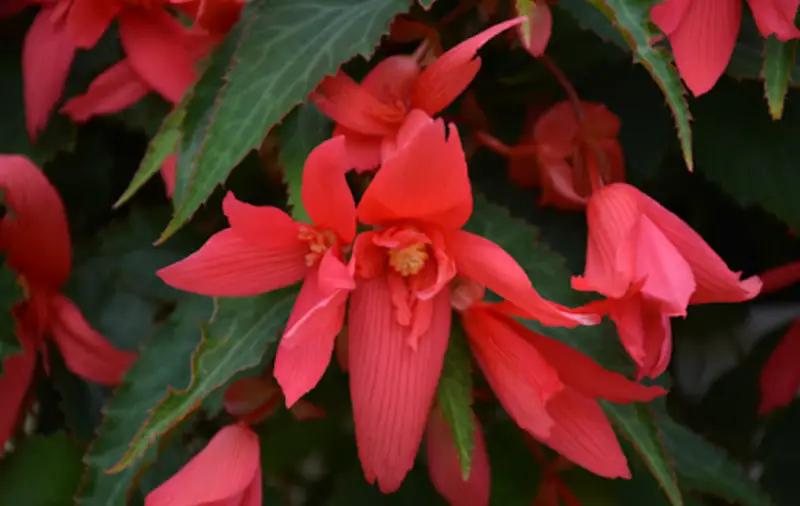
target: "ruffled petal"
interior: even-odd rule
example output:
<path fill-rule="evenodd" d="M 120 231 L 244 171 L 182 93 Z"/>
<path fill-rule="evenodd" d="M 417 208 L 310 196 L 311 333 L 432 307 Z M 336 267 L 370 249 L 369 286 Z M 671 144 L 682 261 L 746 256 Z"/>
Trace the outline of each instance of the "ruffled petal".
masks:
<path fill-rule="evenodd" d="M 44 284 L 52 288 L 59 288 L 67 281 L 71 267 L 71 244 L 64 206 L 56 190 L 41 171 L 27 158 L 17 155 L 0 155 L 0 189 L 3 193 L 8 211 L 5 217 L 0 220 L 0 236 L 8 255 L 7 261 L 12 268 L 32 281 Z"/>
<path fill-rule="evenodd" d="M 124 0 L 73 0 L 70 7 L 67 22 L 67 29 L 74 44 L 79 48 L 88 49 L 95 46 L 114 18 L 120 13 L 124 6 Z"/>
<path fill-rule="evenodd" d="M 647 376 L 655 378 L 665 371 L 671 357 L 672 343 L 670 317 L 661 313 L 659 303 L 650 301 L 640 296 L 634 296 L 619 301 L 613 305 L 609 313 L 609 317 L 615 324 L 622 343 L 628 353 L 637 365 L 637 379 Z"/>
<path fill-rule="evenodd" d="M 523 268 L 502 248 L 486 238 L 461 230 L 456 230 L 446 236 L 447 250 L 454 258 L 459 274 L 486 287 L 517 306 L 530 317 L 550 326 L 574 327 L 579 325 L 596 323 L 596 319 L 591 315 L 572 313 L 566 308 L 543 298 L 536 292 Z"/>
<path fill-rule="evenodd" d="M 134 353 L 121 350 L 115 347 L 86 321 L 79 308 L 69 299 L 57 293 L 50 301 L 51 315 L 50 332 L 60 351 L 69 370 L 83 378 L 102 385 L 115 386 L 121 383 L 123 377 L 138 355 Z"/>
<path fill-rule="evenodd" d="M 41 9 L 29 28 L 24 40 L 22 56 L 22 67 L 24 87 L 24 99 L 26 114 L 26 125 L 29 136 L 34 139 L 45 129 L 52 111 L 62 95 L 76 49 L 64 25 L 56 20 L 56 6 Z"/>
<path fill-rule="evenodd" d="M 132 68 L 127 60 L 123 59 L 99 75 L 90 85 L 85 94 L 71 98 L 61 109 L 61 113 L 68 115 L 74 122 L 84 122 L 93 116 L 116 113 L 125 109 L 138 102 L 150 92 L 150 88 L 138 75 Z"/>
<path fill-rule="evenodd" d="M 215 504 L 242 506 L 261 505 L 261 493 L 260 451 L 258 436 L 248 428 L 236 425 L 232 425 L 223 428 L 211 439 L 207 446 L 172 477 L 149 494 L 145 500 L 145 506 L 195 506 Z M 230 499 L 238 499 L 235 503 Z"/>
<path fill-rule="evenodd" d="M 262 244 L 255 244 L 244 238 L 231 227 L 213 235 L 198 251 L 178 262 L 157 271 L 157 275 L 167 284 L 177 289 L 208 296 L 229 297 L 249 296 L 269 292 L 299 282 L 308 270 L 305 260 L 308 246 L 298 241 L 290 242 L 274 236 L 275 241 L 270 248 Z"/>
<path fill-rule="evenodd" d="M 151 88 L 173 103 L 179 102 L 185 92 L 193 83 L 196 77 L 195 59 L 189 49 L 190 39 L 187 28 L 163 9 L 146 9 L 130 7 L 121 12 L 119 16 L 119 25 L 120 39 L 131 66 Z"/>
<path fill-rule="evenodd" d="M 435 406 L 431 411 L 425 436 L 428 470 L 432 482 L 437 491 L 443 496 L 450 506 L 488 506 L 490 494 L 490 467 L 482 430 L 480 423 L 476 416 L 472 415 L 475 426 L 473 436 L 474 446 L 472 450 L 469 479 L 464 481 L 459 455 L 454 443 L 451 427 L 444 418 L 439 407 Z"/>
<path fill-rule="evenodd" d="M 741 21 L 742 9 L 740 0 L 669 0 L 663 4 L 654 8 L 652 12 L 653 22 L 661 28 L 669 39 L 678 69 L 688 88 L 697 96 L 704 94 L 714 86 L 726 68 L 733 52 Z"/>
<path fill-rule="evenodd" d="M 302 199 L 309 216 L 318 228 L 333 231 L 342 243 L 348 244 L 353 241 L 356 231 L 356 214 L 355 201 L 345 178 L 345 172 L 350 168 L 346 163 L 345 137 L 334 137 L 317 146 L 309 155 L 304 166 L 302 189 Z"/>
<path fill-rule="evenodd" d="M 602 477 L 630 479 L 631 475 L 625 458 L 613 429 L 597 401 L 588 398 L 580 394 L 575 390 L 567 388 L 548 403 L 547 410 L 554 422 L 550 435 L 540 440 L 571 461 Z"/>
<path fill-rule="evenodd" d="M 368 483 L 376 482 L 384 493 L 393 492 L 399 488 L 406 474 L 413 466 L 437 386 L 449 337 L 451 315 L 448 290 L 442 290 L 433 300 L 433 315 L 429 328 L 420 338 L 415 352 L 407 343 L 408 328 L 398 325 L 392 309 L 391 297 L 385 276 L 371 279 L 359 280 L 350 302 L 348 357 L 350 372 L 350 385 L 359 457 Z"/>
<path fill-rule="evenodd" d="M 747 0 L 750 7 L 759 30 L 764 37 L 768 37 L 773 34 L 780 40 L 785 42 L 791 39 L 800 38 L 800 30 L 797 29 L 795 22 L 797 11 L 800 4 L 799 0 Z"/>
<path fill-rule="evenodd" d="M 445 229 L 457 229 L 465 224 L 472 212 L 472 193 L 462 146 L 455 125 L 450 125 L 448 139 L 442 119 L 418 130 L 415 138 L 393 156 L 386 160 L 359 202 L 357 213 L 359 219 L 363 224 L 384 226 L 407 220 L 411 220 L 437 225 Z"/>
<path fill-rule="evenodd" d="M 764 365 L 760 375 L 760 394 L 759 413 L 763 415 L 790 404 L 795 397 L 800 386 L 800 368 L 796 366 L 800 356 L 800 318 L 794 322 L 773 351 Z"/>
<path fill-rule="evenodd" d="M 521 428 L 543 438 L 549 434 L 553 422 L 547 412 L 546 405 L 550 399 L 564 388 L 555 370 L 533 346 L 523 337 L 523 333 L 528 331 L 512 320 L 478 304 L 462 313 L 462 321 L 473 355 L 500 402 L 511 417 Z"/>
<path fill-rule="evenodd" d="M 421 73 L 414 89 L 411 103 L 413 108 L 418 108 L 432 116 L 443 110 L 459 96 L 470 84 L 480 68 L 481 63 L 480 58 L 476 57 L 477 51 L 490 40 L 504 31 L 513 27 L 525 21 L 526 17 L 519 17 L 495 25 L 453 47 L 438 58 Z"/>
<path fill-rule="evenodd" d="M 11 438 L 20 420 L 21 413 L 24 408 L 24 404 L 35 370 L 37 355 L 36 350 L 31 346 L 23 345 L 23 353 L 9 356 L 3 363 L 3 373 L 0 377 L 0 418 L 0 457 L 2 457 L 5 443 Z"/>

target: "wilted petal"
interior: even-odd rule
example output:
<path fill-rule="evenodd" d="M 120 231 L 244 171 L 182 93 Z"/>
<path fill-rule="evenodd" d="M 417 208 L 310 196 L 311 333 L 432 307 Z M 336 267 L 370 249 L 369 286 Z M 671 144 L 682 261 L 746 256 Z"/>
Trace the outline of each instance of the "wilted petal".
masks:
<path fill-rule="evenodd" d="M 764 365 L 760 375 L 760 391 L 761 399 L 759 405 L 759 413 L 763 415 L 781 407 L 789 405 L 795 397 L 800 386 L 800 367 L 796 366 L 800 358 L 800 319 L 794 322 L 773 351 Z"/>
<path fill-rule="evenodd" d="M 128 61 L 124 59 L 106 70 L 91 83 L 86 93 L 72 98 L 61 108 L 61 112 L 69 116 L 76 122 L 83 122 L 96 115 L 112 114 L 123 110 L 138 102 L 148 94 L 151 90 L 132 68 Z"/>
<path fill-rule="evenodd" d="M 461 464 L 458 452 L 454 443 L 451 427 L 443 417 L 441 410 L 437 405 L 431 411 L 425 436 L 428 470 L 432 482 L 437 491 L 445 498 L 450 506 L 488 506 L 490 493 L 490 472 L 488 456 L 480 423 L 476 416 L 472 415 L 475 428 L 473 435 L 474 446 L 472 452 L 469 479 L 465 482 L 463 477 Z"/>
<path fill-rule="evenodd" d="M 350 385 L 358 451 L 367 481 L 371 483 L 377 480 L 381 490 L 386 493 L 397 490 L 408 472 L 413 466 L 437 386 L 449 337 L 451 313 L 448 290 L 442 290 L 433 300 L 433 315 L 429 328 L 419 339 L 416 352 L 407 343 L 408 328 L 399 325 L 393 313 L 391 296 L 385 277 L 359 280 L 351 299 L 349 314 L 349 351 Z"/>
<path fill-rule="evenodd" d="M 260 453 L 258 436 L 248 428 L 236 425 L 232 425 L 223 428 L 211 439 L 207 446 L 166 482 L 151 492 L 145 499 L 145 506 L 191 506 L 210 505 L 253 506 L 262 504 L 261 490 Z"/>

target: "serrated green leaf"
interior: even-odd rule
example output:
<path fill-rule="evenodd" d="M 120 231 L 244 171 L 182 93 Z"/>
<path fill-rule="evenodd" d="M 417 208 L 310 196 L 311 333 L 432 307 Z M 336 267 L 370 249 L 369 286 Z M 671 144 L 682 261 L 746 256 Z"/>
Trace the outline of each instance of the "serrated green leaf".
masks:
<path fill-rule="evenodd" d="M 605 41 L 610 42 L 620 48 L 630 51 L 631 48 L 619 32 L 614 27 L 611 20 L 585 0 L 559 0 L 555 7 L 569 13 L 578 23 L 581 28 L 592 31 Z"/>
<path fill-rule="evenodd" d="M 298 107 L 290 114 L 279 128 L 279 136 L 281 140 L 280 162 L 284 170 L 284 179 L 287 186 L 288 196 L 288 203 L 292 216 L 296 221 L 311 222 L 301 198 L 302 178 L 305 160 L 313 149 L 330 136 L 332 122 L 325 116 L 311 102 Z"/>
<path fill-rule="evenodd" d="M 437 398 L 444 418 L 450 427 L 454 443 L 458 453 L 464 482 L 469 479 L 472 455 L 475 446 L 474 437 L 475 426 L 472 409 L 472 384 L 470 354 L 462 328 L 458 325 L 454 325 L 448 346 L 437 390 Z"/>
<path fill-rule="evenodd" d="M 112 472 L 124 471 L 142 457 L 156 440 L 174 426 L 200 404 L 205 397 L 222 386 L 237 372 L 257 366 L 266 353 L 274 353 L 279 335 L 287 320 L 297 292 L 297 287 L 291 287 L 255 297 L 220 299 L 211 321 L 204 327 L 202 340 L 193 357 L 193 380 L 187 389 L 170 392 L 166 398 L 151 410 L 150 416 L 132 440 L 126 452 L 113 468 Z"/>
<path fill-rule="evenodd" d="M 761 75 L 764 80 L 764 87 L 770 113 L 773 119 L 780 119 L 783 113 L 785 97 L 787 93 L 791 79 L 791 71 L 794 65 L 797 45 L 797 40 L 782 42 L 773 35 L 766 40 L 765 44 L 764 67 Z"/>
<path fill-rule="evenodd" d="M 5 359 L 14 354 L 21 352 L 21 346 L 15 332 L 15 325 L 12 313 L 12 309 L 15 304 L 22 299 L 23 295 L 22 288 L 17 281 L 17 275 L 5 265 L 4 259 L 0 256 L 0 375 L 3 375 L 3 363 Z"/>
<path fill-rule="evenodd" d="M 81 451 L 64 432 L 50 435 L 36 435 L 24 440 L 17 445 L 14 451 L 0 462 L 0 504 L 6 505 L 35 506 L 64 506 L 72 504 L 72 498 L 79 484 L 81 469 Z"/>
<path fill-rule="evenodd" d="M 465 228 L 498 244 L 515 258 L 529 275 L 535 288 L 546 298 L 573 307 L 584 304 L 587 300 L 585 295 L 571 290 L 569 283 L 571 272 L 567 269 L 564 258 L 539 241 L 537 228 L 519 219 L 512 218 L 505 209 L 488 202 L 481 196 L 476 196 L 472 218 Z M 674 506 L 680 506 L 682 502 L 676 479 L 669 460 L 660 443 L 652 415 L 647 415 L 648 409 L 643 406 L 614 406 L 606 413 L 614 419 L 624 436 L 632 441 L 667 494 Z M 525 320 L 524 324 L 537 332 L 562 341 L 588 355 L 607 368 L 623 373 L 629 371 L 631 364 L 614 333 L 610 332 L 607 325 L 568 329 L 556 327 L 544 327 L 536 322 Z"/>
<path fill-rule="evenodd" d="M 649 9 L 656 3 L 652 0 L 589 0 L 589 2 L 608 17 L 621 33 L 632 49 L 638 60 L 649 72 L 661 89 L 673 114 L 682 148 L 683 156 L 688 168 L 693 170 L 693 155 L 691 125 L 691 115 L 685 97 L 684 88 L 677 70 L 673 64 L 671 55 L 666 50 L 652 46 L 656 35 L 649 27 Z"/>
<path fill-rule="evenodd" d="M 202 130 L 198 143 L 183 147 L 178 173 L 192 173 L 173 219 L 164 234 L 164 239 L 185 223 L 208 198 L 216 187 L 225 181 L 230 172 L 250 151 L 258 146 L 272 127 L 281 121 L 292 108 L 305 100 L 324 76 L 333 74 L 342 63 L 357 54 L 368 56 L 379 39 L 388 29 L 393 16 L 410 8 L 408 0 L 257 0 L 247 5 L 233 36 L 228 38 L 239 40 L 226 64 L 225 83 L 217 88 L 214 100 L 203 103 L 209 116 L 208 128 Z M 229 53 L 225 47 L 219 53 Z"/>
<path fill-rule="evenodd" d="M 96 439 L 92 444 L 84 459 L 86 466 L 83 481 L 84 485 L 75 500 L 79 506 L 125 506 L 129 491 L 142 467 L 155 459 L 157 453 L 154 449 L 138 457 L 129 467 L 116 475 L 105 472 L 120 460 L 128 449 L 132 439 L 148 419 L 150 411 L 169 395 L 170 390 L 185 389 L 192 379 L 191 363 L 193 355 L 201 340 L 200 324 L 212 313 L 212 301 L 204 297 L 194 296 L 180 304 L 170 318 L 145 346 L 120 387 L 106 405 L 104 418 L 98 430 Z"/>

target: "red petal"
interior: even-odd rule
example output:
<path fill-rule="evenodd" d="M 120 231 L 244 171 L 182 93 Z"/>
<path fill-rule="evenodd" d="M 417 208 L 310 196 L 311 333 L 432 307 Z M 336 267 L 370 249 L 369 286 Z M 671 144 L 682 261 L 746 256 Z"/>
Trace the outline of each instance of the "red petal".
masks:
<path fill-rule="evenodd" d="M 0 240 L 7 249 L 9 265 L 16 271 L 34 281 L 55 289 L 63 285 L 68 278 L 71 266 L 71 247 L 68 226 L 63 204 L 56 190 L 41 171 L 27 158 L 17 155 L 0 155 L 0 188 L 3 192 L 9 211 L 0 222 Z"/>
<path fill-rule="evenodd" d="M 538 58 L 544 54 L 548 43 L 552 33 L 552 27 L 553 23 L 552 16 L 547 0 L 527 0 L 529 12 L 527 16 L 528 23 L 517 25 L 517 31 L 524 48 L 533 56 Z M 529 37 L 525 36 L 527 32 L 531 35 Z"/>
<path fill-rule="evenodd" d="M 258 436 L 248 428 L 232 424 L 223 428 L 211 439 L 207 446 L 172 477 L 149 494 L 145 500 L 145 506 L 197 506 L 201 505 L 248 506 L 261 504 L 261 491 L 260 452 Z"/>
<path fill-rule="evenodd" d="M 162 9 L 143 9 L 130 7 L 121 12 L 119 16 L 119 26 L 120 38 L 131 66 L 149 86 L 173 103 L 179 102 L 185 92 L 193 83 L 196 77 L 194 68 L 195 60 L 188 48 L 190 41 L 188 30 L 166 11 Z"/>
<path fill-rule="evenodd" d="M 376 169 L 381 164 L 381 145 L 384 137 L 365 135 L 346 128 L 338 124 L 334 129 L 333 136 L 343 135 L 345 138 L 347 157 L 346 165 L 354 169 L 359 173 Z"/>
<path fill-rule="evenodd" d="M 165 186 L 165 192 L 167 197 L 171 198 L 174 192 L 177 174 L 177 163 L 178 159 L 177 155 L 173 154 L 168 156 L 163 162 L 159 170 Z"/>
<path fill-rule="evenodd" d="M 514 259 L 498 245 L 480 236 L 461 230 L 456 230 L 446 236 L 447 250 L 453 255 L 459 274 L 486 287 L 517 306 L 530 317 L 550 326 L 574 327 L 578 325 L 595 323 L 596 319 L 590 315 L 570 313 L 568 309 L 542 298 L 533 287 L 526 273 Z"/>
<path fill-rule="evenodd" d="M 640 296 L 635 296 L 620 301 L 611 308 L 609 316 L 616 325 L 620 338 L 626 350 L 638 367 L 638 379 L 646 376 L 657 378 L 666 368 L 671 356 L 672 344 L 671 329 L 669 317 L 661 313 L 659 303 L 650 301 Z"/>
<path fill-rule="evenodd" d="M 61 295 L 55 295 L 50 302 L 53 319 L 50 328 L 52 336 L 60 350 L 68 369 L 80 377 L 99 384 L 113 386 L 120 384 L 126 372 L 136 358 L 136 353 L 116 349 L 109 341 L 90 326 L 83 316 L 79 308 L 69 299 Z"/>
<path fill-rule="evenodd" d="M 361 86 L 384 104 L 408 104 L 420 73 L 420 67 L 415 57 L 404 55 L 395 55 L 387 58 L 378 63 L 366 76 L 362 81 Z M 403 108 L 403 116 L 406 110 Z"/>
<path fill-rule="evenodd" d="M 61 108 L 61 112 L 69 116 L 76 122 L 84 122 L 93 116 L 116 113 L 129 107 L 145 97 L 151 91 L 147 85 L 132 68 L 128 61 L 124 59 L 107 69 L 91 83 L 86 93 L 72 98 Z"/>
<path fill-rule="evenodd" d="M 418 130 L 416 138 L 384 163 L 361 199 L 357 210 L 359 221 L 369 225 L 387 225 L 406 220 L 418 221 L 437 225 L 445 229 L 456 229 L 464 225 L 472 212 L 472 193 L 462 146 L 455 125 L 450 125 L 449 138 L 445 140 L 445 132 L 443 120 L 438 120 L 428 126 Z"/>
<path fill-rule="evenodd" d="M 575 190 L 573 176 L 573 168 L 565 161 L 561 159 L 547 159 L 542 157 L 539 160 L 540 165 L 541 183 L 542 192 L 539 204 L 541 206 L 552 205 L 567 210 L 572 210 L 583 209 L 588 201 L 588 199 L 578 194 Z"/>
<path fill-rule="evenodd" d="M 525 21 L 526 17 L 519 17 L 495 25 L 453 47 L 438 58 L 421 73 L 414 89 L 411 107 L 421 109 L 432 117 L 451 103 L 468 87 L 480 68 L 480 58 L 476 57 L 477 51 L 491 39 L 504 31 Z"/>
<path fill-rule="evenodd" d="M 196 18 L 196 25 L 198 25 L 204 30 L 213 35 L 217 36 L 226 34 L 240 18 L 241 11 L 244 4 L 244 0 L 201 0 Z"/>
<path fill-rule="evenodd" d="M 764 365 L 760 375 L 760 390 L 761 398 L 759 406 L 759 413 L 763 415 L 781 407 L 789 405 L 795 397 L 800 386 L 800 368 L 796 367 L 800 355 L 800 319 L 797 319 L 791 326 L 785 335 L 772 352 L 768 360 Z"/>
<path fill-rule="evenodd" d="M 451 427 L 445 420 L 439 407 L 435 406 L 431 411 L 426 432 L 426 447 L 428 470 L 432 482 L 437 491 L 443 496 L 450 506 L 488 506 L 490 494 L 490 470 L 488 457 L 480 423 L 476 416 L 472 415 L 475 426 L 473 437 L 475 445 L 472 450 L 470 472 L 468 480 L 464 482 L 459 455 L 454 443 Z"/>
<path fill-rule="evenodd" d="M 406 147 L 409 142 L 413 141 L 421 130 L 434 122 L 434 120 L 424 112 L 418 109 L 414 109 L 409 112 L 395 136 L 387 136 L 381 139 L 381 160 L 387 160 L 394 155 L 397 151 Z"/>
<path fill-rule="evenodd" d="M 768 37 L 774 34 L 780 40 L 785 42 L 791 39 L 800 38 L 800 33 L 795 24 L 795 19 L 799 4 L 798 0 L 747 0 L 752 12 L 759 30 L 764 37 Z"/>
<path fill-rule="evenodd" d="M 575 390 L 567 388 L 548 402 L 547 410 L 554 422 L 550 435 L 540 440 L 571 461 L 602 477 L 630 479 L 631 475 L 624 455 L 614 432 L 606 416 L 596 401 L 583 396 Z"/>
<path fill-rule="evenodd" d="M 10 356 L 3 362 L 3 373 L 0 377 L 0 389 L 3 393 L 0 397 L 0 458 L 3 454 L 5 444 L 12 436 L 20 420 L 20 415 L 24 407 L 24 403 L 34 374 L 37 356 L 35 349 L 26 345 L 23 353 Z"/>
<path fill-rule="evenodd" d="M 124 8 L 124 0 L 73 0 L 70 7 L 67 22 L 67 29 L 74 44 L 79 48 L 88 49 L 95 46 L 114 18 Z"/>
<path fill-rule="evenodd" d="M 310 97 L 317 107 L 327 116 L 349 129 L 365 135 L 381 136 L 393 133 L 398 128 L 406 113 L 405 109 L 396 107 L 393 103 L 385 103 L 341 71 L 335 76 L 329 76 L 324 79 Z"/>
<path fill-rule="evenodd" d="M 275 410 L 264 409 L 277 406 L 281 395 L 279 386 L 273 381 L 269 381 L 259 377 L 249 377 L 240 379 L 231 384 L 225 391 L 223 397 L 223 406 L 227 413 L 239 420 L 247 419 L 252 423 L 265 419 L 267 417 L 259 417 L 255 419 L 251 418 L 261 414 L 265 411 L 267 412 L 262 414 L 271 414 Z"/>
<path fill-rule="evenodd" d="M 469 339 L 470 348 L 484 375 L 506 411 L 522 429 L 542 437 L 548 435 L 553 423 L 545 408 L 550 399 L 564 388 L 555 370 L 533 346 L 525 340 L 523 328 L 514 321 L 487 308 L 476 305 L 462 313 L 462 323 Z"/>
<path fill-rule="evenodd" d="M 346 180 L 345 173 L 349 168 L 347 164 L 344 137 L 334 137 L 317 146 L 309 155 L 304 166 L 302 186 L 302 199 L 308 213 L 315 225 L 319 228 L 333 231 L 342 243 L 348 244 L 353 241 L 356 231 L 356 212 L 354 199 Z"/>
<path fill-rule="evenodd" d="M 17 14 L 26 8 L 31 3 L 30 0 L 5 0 L 0 6 L 0 19 L 2 19 L 13 16 Z"/>
<path fill-rule="evenodd" d="M 569 101 L 562 101 L 551 107 L 535 121 L 533 132 L 533 139 L 539 151 L 539 155 L 551 159 L 564 159 L 572 155 L 579 133 L 579 127 L 574 107 Z"/>
<path fill-rule="evenodd" d="M 770 293 L 784 289 L 800 281 L 800 261 L 796 261 L 770 269 L 760 274 L 759 277 L 763 284 L 761 293 Z"/>
<path fill-rule="evenodd" d="M 39 12 L 29 28 L 24 41 L 22 59 L 22 66 L 24 86 L 24 98 L 26 113 L 26 125 L 29 136 L 34 139 L 45 129 L 52 110 L 61 97 L 76 49 L 63 24 L 58 23 L 55 18 L 56 7 L 44 7 Z"/>
<path fill-rule="evenodd" d="M 734 48 L 741 21 L 741 0 L 707 0 L 703 1 L 669 0 L 659 6 L 654 7 L 652 14 L 653 22 L 659 26 L 669 39 L 678 69 L 688 88 L 697 96 L 705 93 L 711 89 L 721 76 L 728 64 Z"/>
<path fill-rule="evenodd" d="M 433 300 L 433 315 L 429 329 L 420 338 L 416 352 L 405 342 L 409 329 L 398 324 L 393 312 L 390 292 L 385 277 L 361 280 L 352 294 L 349 315 L 349 348 L 350 385 L 359 457 L 368 483 L 376 481 L 385 494 L 398 489 L 407 473 L 413 466 L 437 386 L 449 336 L 451 315 L 448 290 L 442 290 Z"/>

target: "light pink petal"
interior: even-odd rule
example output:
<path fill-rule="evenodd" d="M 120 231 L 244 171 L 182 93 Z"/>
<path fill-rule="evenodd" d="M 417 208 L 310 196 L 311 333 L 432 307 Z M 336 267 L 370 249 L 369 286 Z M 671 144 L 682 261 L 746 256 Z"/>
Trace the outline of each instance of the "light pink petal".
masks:
<path fill-rule="evenodd" d="M 428 470 L 432 482 L 437 491 L 443 496 L 450 506 L 488 506 L 490 494 L 490 470 L 488 457 L 480 423 L 476 416 L 472 415 L 475 426 L 473 437 L 475 445 L 472 451 L 469 479 L 464 482 L 460 458 L 453 439 L 451 427 L 444 418 L 439 407 L 435 406 L 431 411 L 425 436 Z"/>
<path fill-rule="evenodd" d="M 196 77 L 195 58 L 189 50 L 190 37 L 187 29 L 164 9 L 146 9 L 130 7 L 120 13 L 118 20 L 121 41 L 131 66 L 151 88 L 173 103 L 179 102 L 185 92 L 193 83 Z"/>
<path fill-rule="evenodd" d="M 384 494 L 397 490 L 413 465 L 424 431 L 428 415 L 437 387 L 450 332 L 451 315 L 448 290 L 442 290 L 432 301 L 434 307 L 430 327 L 420 338 L 415 352 L 407 343 L 408 328 L 399 325 L 393 313 L 391 296 L 385 277 L 360 280 L 351 297 L 349 316 L 349 347 L 350 385 L 358 450 L 366 479 L 370 484 L 376 481 Z"/>
<path fill-rule="evenodd" d="M 554 422 L 550 435 L 545 438 L 538 438 L 543 442 L 571 461 L 602 477 L 630 479 L 631 475 L 625 458 L 613 429 L 597 401 L 584 397 L 575 390 L 566 388 L 548 403 L 547 410 Z"/>
<path fill-rule="evenodd" d="M 125 374 L 136 358 L 136 354 L 116 348 L 103 336 L 96 331 L 85 319 L 80 310 L 71 300 L 61 295 L 56 295 L 50 300 L 51 314 L 50 333 L 58 346 L 68 369 L 80 377 L 99 384 L 113 386 L 120 384 Z"/>
<path fill-rule="evenodd" d="M 2 457 L 6 441 L 11 438 L 20 420 L 21 413 L 35 370 L 37 355 L 36 350 L 31 346 L 24 346 L 23 352 L 9 357 L 3 362 L 3 373 L 0 377 L 0 418 L 0 457 Z"/>
<path fill-rule="evenodd" d="M 106 70 L 91 83 L 86 93 L 72 98 L 61 108 L 61 112 L 67 115 L 76 122 L 84 122 L 96 115 L 112 114 L 123 110 L 136 103 L 147 95 L 151 91 L 148 86 L 132 68 L 128 60 L 124 59 Z"/>
<path fill-rule="evenodd" d="M 145 500 L 145 506 L 198 506 L 202 505 L 247 506 L 261 505 L 261 490 L 260 453 L 258 436 L 248 428 L 237 425 L 232 425 L 223 428 L 211 439 L 208 445 L 171 478 L 150 493 Z"/>
<path fill-rule="evenodd" d="M 63 23 L 58 22 L 55 15 L 56 6 L 42 8 L 29 28 L 24 41 L 22 59 L 22 67 L 24 87 L 24 99 L 26 114 L 26 125 L 29 136 L 34 139 L 43 131 L 56 104 L 61 97 L 70 68 L 75 55 L 76 49 Z"/>
<path fill-rule="evenodd" d="M 790 404 L 795 397 L 800 386 L 800 367 L 796 367 L 800 359 L 800 318 L 794 322 L 770 355 L 761 372 L 759 381 L 761 398 L 759 406 L 759 413 L 763 415 Z"/>
<path fill-rule="evenodd" d="M 124 0 L 73 0 L 70 6 L 67 22 L 68 32 L 74 44 L 79 48 L 88 49 L 95 46 L 112 21 L 124 6 Z"/>

